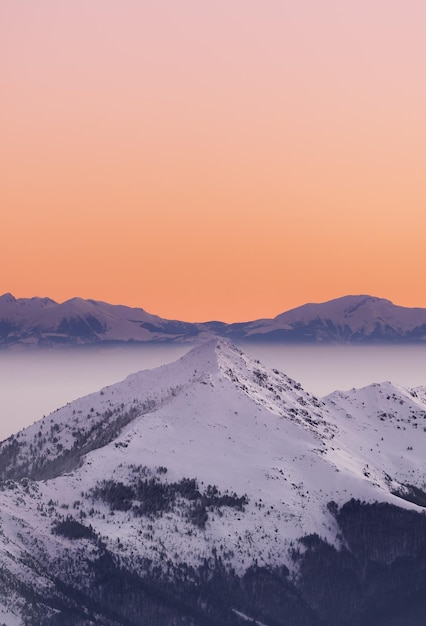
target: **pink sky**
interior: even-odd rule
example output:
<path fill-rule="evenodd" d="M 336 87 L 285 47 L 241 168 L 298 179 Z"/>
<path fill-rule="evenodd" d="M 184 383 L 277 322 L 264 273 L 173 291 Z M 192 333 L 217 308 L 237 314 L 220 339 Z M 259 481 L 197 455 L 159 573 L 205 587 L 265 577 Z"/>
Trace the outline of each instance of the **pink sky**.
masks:
<path fill-rule="evenodd" d="M 349 293 L 371 293 L 408 306 L 426 306 L 424 249 L 426 225 L 426 95 L 425 68 L 426 4 L 422 1 L 284 1 L 218 0 L 210 3 L 193 0 L 148 2 L 137 0 L 41 0 L 37 2 L 3 0 L 0 7 L 0 150 L 2 229 L 0 292 L 11 291 L 17 296 L 46 295 L 61 300 L 77 295 L 140 306 L 165 317 L 196 320 L 217 318 L 230 321 L 270 316 L 307 301 L 321 301 Z"/>

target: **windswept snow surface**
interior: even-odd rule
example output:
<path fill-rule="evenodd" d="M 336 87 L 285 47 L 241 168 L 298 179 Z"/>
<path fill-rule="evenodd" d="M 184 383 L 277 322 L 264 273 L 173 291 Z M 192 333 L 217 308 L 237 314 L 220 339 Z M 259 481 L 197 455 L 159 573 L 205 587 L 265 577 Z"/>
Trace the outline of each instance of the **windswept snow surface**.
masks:
<path fill-rule="evenodd" d="M 411 485 L 424 489 L 426 449 L 426 389 L 409 390 L 385 383 L 343 393 L 337 391 L 320 401 L 280 371 L 270 370 L 221 339 L 213 339 L 193 349 L 174 363 L 134 374 L 123 381 L 71 403 L 0 444 L 0 470 L 4 481 L 0 496 L 0 564 L 19 580 L 35 580 L 40 587 L 53 586 L 52 575 L 67 571 L 70 577 L 76 575 L 71 564 L 96 557 L 96 546 L 85 538 L 75 542 L 52 532 L 53 525 L 69 515 L 89 526 L 133 571 L 142 571 L 147 562 L 162 569 L 165 575 L 183 562 L 198 567 L 215 552 L 240 575 L 254 564 L 294 566 L 289 553 L 299 538 L 315 532 L 332 544 L 339 545 L 335 520 L 326 507 L 330 500 L 342 505 L 352 497 L 367 501 L 390 502 L 406 508 L 421 510 L 418 506 L 393 494 Z M 201 494 L 214 485 L 220 493 L 243 499 L 244 506 L 211 506 L 205 525 L 195 525 L 187 518 L 192 504 L 181 492 L 170 507 L 155 518 L 135 514 L 138 504 L 114 510 L 95 491 L 105 480 L 131 487 L 140 478 L 170 485 L 178 484 L 184 478 L 196 479 Z"/>
<path fill-rule="evenodd" d="M 8 626 L 23 626 L 23 622 L 19 616 L 12 612 L 12 610 L 3 603 L 0 598 L 0 624 L 5 624 Z"/>

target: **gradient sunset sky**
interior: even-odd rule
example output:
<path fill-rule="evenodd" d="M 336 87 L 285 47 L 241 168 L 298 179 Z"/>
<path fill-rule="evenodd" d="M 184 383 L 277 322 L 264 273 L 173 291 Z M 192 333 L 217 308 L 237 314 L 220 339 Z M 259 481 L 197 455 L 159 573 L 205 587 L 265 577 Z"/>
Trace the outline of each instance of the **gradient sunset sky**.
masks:
<path fill-rule="evenodd" d="M 142 307 L 163 317 L 197 321 L 212 319 L 236 321 L 272 316 L 309 301 L 323 301 L 346 294 L 370 293 L 407 306 L 426 306 L 425 274 L 426 206 L 426 1 L 420 0 L 30 0 L 2 0 L 0 4 L 0 200 L 1 206 L 0 293 L 11 291 L 16 297 L 49 296 L 60 301 L 77 296 Z"/>

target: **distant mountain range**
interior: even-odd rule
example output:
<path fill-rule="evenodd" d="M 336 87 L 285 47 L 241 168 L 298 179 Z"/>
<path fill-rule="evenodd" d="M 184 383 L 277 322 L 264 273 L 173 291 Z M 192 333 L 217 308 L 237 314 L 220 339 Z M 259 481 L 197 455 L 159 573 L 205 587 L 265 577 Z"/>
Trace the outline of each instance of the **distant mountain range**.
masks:
<path fill-rule="evenodd" d="M 0 624 L 8 626 L 358 626 L 424 626 L 426 611 L 426 519 L 425 512 L 426 387 L 406 388 L 386 382 L 317 399 L 284 373 L 265 367 L 222 339 L 213 339 L 196 346 L 175 363 L 133 374 L 123 381 L 72 402 L 0 443 Z"/>
<path fill-rule="evenodd" d="M 229 324 L 218 321 L 192 323 L 176 320 L 168 320 L 148 313 L 142 309 L 110 304 L 99 301 L 74 298 L 60 304 L 49 298 L 16 298 L 8 293 L 0 297 L 0 346 L 5 347 L 18 345 L 31 347 L 81 345 L 105 343 L 192 342 L 212 336 L 225 337 L 237 342 L 244 341 L 309 343 L 373 343 L 424 342 L 426 338 L 426 309 L 396 306 L 391 301 L 367 295 L 349 295 L 325 303 L 307 304 L 283 313 L 272 319 L 262 319 L 246 322 Z"/>

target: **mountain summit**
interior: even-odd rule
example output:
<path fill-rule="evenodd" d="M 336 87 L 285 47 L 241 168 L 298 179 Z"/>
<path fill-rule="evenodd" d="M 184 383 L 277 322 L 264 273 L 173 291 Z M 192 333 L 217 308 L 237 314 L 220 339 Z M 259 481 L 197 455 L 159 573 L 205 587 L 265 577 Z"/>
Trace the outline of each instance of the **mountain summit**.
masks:
<path fill-rule="evenodd" d="M 270 341 L 356 343 L 372 343 L 409 341 L 424 341 L 426 337 L 426 309 L 418 308 L 408 308 L 394 305 L 390 300 L 365 295 L 346 296 L 323 303 L 307 304 L 281 314 L 271 320 L 264 320 L 253 322 L 245 328 L 246 338 Z"/>
<path fill-rule="evenodd" d="M 370 624 L 365 615 L 387 615 L 380 604 L 383 593 L 389 593 L 395 560 L 407 581 L 423 570 L 426 522 L 422 512 L 426 499 L 423 489 L 426 451 L 426 389 L 409 390 L 387 383 L 345 393 L 337 392 L 320 401 L 278 370 L 270 370 L 222 339 L 213 338 L 191 350 L 175 363 L 131 375 L 123 381 L 68 404 L 0 444 L 0 618 L 7 624 L 32 624 L 194 626 L 219 624 L 237 626 L 247 622 L 281 626 Z M 372 591 L 368 570 L 372 554 L 379 567 L 371 570 L 377 588 Z M 341 590 L 343 571 L 354 583 Z M 415 591 L 409 584 L 404 591 L 407 602 Z"/>

